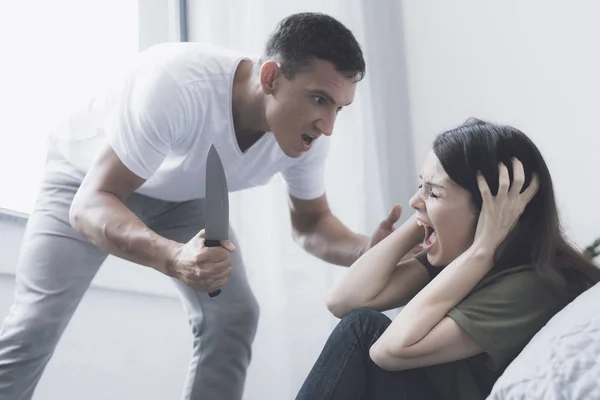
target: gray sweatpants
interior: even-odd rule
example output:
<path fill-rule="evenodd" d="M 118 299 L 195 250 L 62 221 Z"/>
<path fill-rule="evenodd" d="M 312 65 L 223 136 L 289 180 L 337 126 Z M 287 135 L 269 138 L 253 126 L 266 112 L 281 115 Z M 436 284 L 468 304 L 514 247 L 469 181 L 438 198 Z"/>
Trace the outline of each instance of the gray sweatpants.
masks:
<path fill-rule="evenodd" d="M 94 276 L 107 255 L 84 238 L 71 227 L 68 220 L 69 208 L 82 177 L 76 170 L 70 172 L 68 164 L 59 156 L 50 151 L 36 206 L 28 221 L 17 268 L 14 303 L 0 330 L 0 399 L 13 400 L 31 399 L 37 384 L 62 334 Z M 193 354 L 182 398 L 208 400 L 238 400 L 242 398 L 246 373 L 251 357 L 251 347 L 255 336 L 259 314 L 259 307 L 248 283 L 237 240 L 230 231 L 232 241 L 238 249 L 232 255 L 233 268 L 229 279 L 221 294 L 214 298 L 194 290 L 173 278 L 193 332 Z M 159 200 L 135 194 L 126 203 L 127 207 L 157 233 L 173 240 L 185 243 L 204 227 L 202 200 L 178 203 Z"/>

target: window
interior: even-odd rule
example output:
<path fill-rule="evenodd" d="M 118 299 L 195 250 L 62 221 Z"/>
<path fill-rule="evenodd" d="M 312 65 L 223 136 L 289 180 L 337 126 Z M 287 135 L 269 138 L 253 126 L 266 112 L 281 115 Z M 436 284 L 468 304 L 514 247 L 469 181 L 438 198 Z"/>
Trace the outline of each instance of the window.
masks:
<path fill-rule="evenodd" d="M 46 139 L 50 131 L 76 106 L 87 100 L 104 79 L 139 50 L 138 0 L 60 0 L 32 2 L 14 0 L 0 2 L 0 47 L 3 51 L 0 66 L 0 186 L 0 208 L 26 213 L 30 213 L 34 205 L 44 166 Z"/>

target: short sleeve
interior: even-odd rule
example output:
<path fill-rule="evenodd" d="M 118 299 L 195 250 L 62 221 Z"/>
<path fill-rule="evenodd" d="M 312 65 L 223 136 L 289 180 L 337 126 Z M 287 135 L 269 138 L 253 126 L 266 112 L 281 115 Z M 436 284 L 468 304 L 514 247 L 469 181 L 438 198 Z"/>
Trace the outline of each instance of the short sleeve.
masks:
<path fill-rule="evenodd" d="M 151 67 L 145 66 L 132 71 L 125 80 L 121 90 L 116 95 L 116 102 L 114 111 L 107 128 L 107 140 L 124 165 L 141 178 L 148 179 L 159 167 L 174 144 L 185 135 L 192 104 L 185 88 L 180 85 L 167 73 L 161 67 Z"/>
<path fill-rule="evenodd" d="M 329 150 L 329 138 L 325 136 L 321 136 L 314 144 L 312 149 L 302 155 L 300 159 L 291 166 L 281 172 L 287 184 L 289 194 L 294 197 L 305 200 L 309 200 L 319 197 L 325 193 L 324 174 L 326 158 Z"/>
<path fill-rule="evenodd" d="M 560 300 L 532 269 L 528 269 L 505 275 L 476 290 L 449 312 L 448 316 L 456 321 L 461 328 L 483 347 L 489 358 L 486 362 L 492 370 L 503 370 L 520 352 L 532 338 L 560 308 Z"/>

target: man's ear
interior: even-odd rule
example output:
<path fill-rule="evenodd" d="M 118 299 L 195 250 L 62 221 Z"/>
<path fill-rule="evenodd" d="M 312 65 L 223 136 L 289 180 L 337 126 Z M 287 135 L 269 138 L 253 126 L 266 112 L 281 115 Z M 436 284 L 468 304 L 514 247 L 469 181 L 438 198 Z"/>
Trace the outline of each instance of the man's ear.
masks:
<path fill-rule="evenodd" d="M 276 88 L 277 83 L 277 79 L 281 73 L 280 67 L 276 60 L 267 60 L 262 66 L 260 72 L 260 81 L 261 87 L 264 93 L 268 95 L 273 94 Z"/>

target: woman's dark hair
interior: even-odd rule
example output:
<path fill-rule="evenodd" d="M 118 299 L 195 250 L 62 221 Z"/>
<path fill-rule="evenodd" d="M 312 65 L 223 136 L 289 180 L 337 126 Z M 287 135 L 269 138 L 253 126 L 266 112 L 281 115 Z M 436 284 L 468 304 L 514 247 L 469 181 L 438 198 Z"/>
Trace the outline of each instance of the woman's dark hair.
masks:
<path fill-rule="evenodd" d="M 551 176 L 547 166 L 537 146 L 523 133 L 514 127 L 496 124 L 472 118 L 457 128 L 441 133 L 434 141 L 433 150 L 444 169 L 451 179 L 470 192 L 473 204 L 477 210 L 481 210 L 482 198 L 477 184 L 476 175 L 477 171 L 481 171 L 488 183 L 492 194 L 497 194 L 499 181 L 498 168 L 499 163 L 503 163 L 507 166 L 512 183 L 512 158 L 517 158 L 523 165 L 525 173 L 525 182 L 523 190 L 528 186 L 534 173 L 539 177 L 539 191 L 526 207 L 516 227 L 497 250 L 495 256 L 495 268 L 504 269 L 519 265 L 532 264 L 541 276 L 548 279 L 562 291 L 573 295 L 577 295 L 600 280 L 600 269 L 569 243 L 564 234 L 560 223 Z"/>
<path fill-rule="evenodd" d="M 267 40 L 264 57 L 275 58 L 280 62 L 282 71 L 286 78 L 291 79 L 304 67 L 309 66 L 313 60 L 318 59 L 331 62 L 338 71 L 354 78 L 359 82 L 364 77 L 366 67 L 361 48 L 351 31 L 340 22 L 334 18 L 325 14 L 312 12 L 305 12 L 291 15 L 280 21 L 276 29 Z"/>

